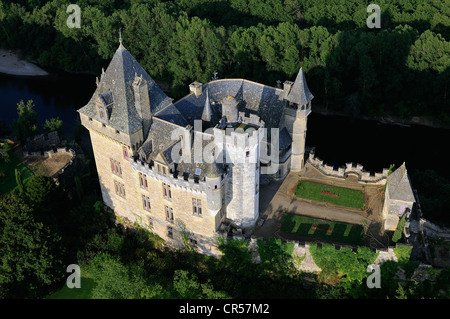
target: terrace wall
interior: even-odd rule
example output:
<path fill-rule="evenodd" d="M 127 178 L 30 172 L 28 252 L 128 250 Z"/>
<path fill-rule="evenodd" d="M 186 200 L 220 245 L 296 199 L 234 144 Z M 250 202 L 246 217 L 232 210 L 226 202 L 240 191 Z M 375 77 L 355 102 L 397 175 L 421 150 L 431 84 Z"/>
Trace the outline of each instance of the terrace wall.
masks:
<path fill-rule="evenodd" d="M 366 183 L 379 184 L 383 185 L 386 181 L 388 174 L 389 169 L 385 168 L 380 172 L 376 172 L 372 174 L 370 171 L 366 171 L 361 164 L 346 163 L 345 167 L 341 166 L 337 170 L 332 166 L 324 164 L 322 160 L 316 157 L 315 156 L 312 150 L 307 161 L 324 175 L 332 177 L 345 179 L 349 174 L 353 174 L 358 177 L 358 181 Z"/>

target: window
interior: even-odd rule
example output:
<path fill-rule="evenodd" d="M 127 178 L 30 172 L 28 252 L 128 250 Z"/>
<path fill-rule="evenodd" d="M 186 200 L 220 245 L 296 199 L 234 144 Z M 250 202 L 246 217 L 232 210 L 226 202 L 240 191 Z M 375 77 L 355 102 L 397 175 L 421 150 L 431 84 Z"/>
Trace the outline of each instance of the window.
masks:
<path fill-rule="evenodd" d="M 157 164 L 157 169 L 159 174 L 167 175 L 167 169 L 166 167 L 159 164 Z"/>
<path fill-rule="evenodd" d="M 166 216 L 166 221 L 168 221 L 172 223 L 174 222 L 173 211 L 173 209 L 171 207 L 165 206 Z"/>
<path fill-rule="evenodd" d="M 140 187 L 144 189 L 148 190 L 148 188 L 147 175 L 142 173 L 139 173 L 139 179 Z"/>
<path fill-rule="evenodd" d="M 193 214 L 197 216 L 202 216 L 201 200 L 193 198 L 192 200 L 193 206 Z"/>
<path fill-rule="evenodd" d="M 197 240 L 191 238 L 190 237 L 189 242 L 192 247 L 197 248 Z"/>
<path fill-rule="evenodd" d="M 123 146 L 123 156 L 126 160 L 127 159 L 129 158 L 127 146 Z"/>
<path fill-rule="evenodd" d="M 172 196 L 171 195 L 171 190 L 170 185 L 166 184 L 167 183 L 162 183 L 163 187 L 163 197 L 166 199 L 171 200 Z"/>
<path fill-rule="evenodd" d="M 116 181 L 114 181 L 115 187 L 115 193 L 120 196 L 124 198 L 126 197 L 125 188 L 123 183 Z"/>
<path fill-rule="evenodd" d="M 149 217 L 148 221 L 149 219 L 149 227 L 152 229 L 154 229 L 153 218 L 154 217 Z"/>
<path fill-rule="evenodd" d="M 120 177 L 122 177 L 122 172 L 120 162 L 116 161 L 117 160 L 110 159 L 111 169 L 114 174 Z"/>
<path fill-rule="evenodd" d="M 168 233 L 167 234 L 168 237 L 173 239 L 173 228 L 169 226 L 167 228 Z"/>
<path fill-rule="evenodd" d="M 143 205 L 144 210 L 150 211 L 151 210 L 150 201 L 148 196 L 142 195 L 142 199 Z"/>

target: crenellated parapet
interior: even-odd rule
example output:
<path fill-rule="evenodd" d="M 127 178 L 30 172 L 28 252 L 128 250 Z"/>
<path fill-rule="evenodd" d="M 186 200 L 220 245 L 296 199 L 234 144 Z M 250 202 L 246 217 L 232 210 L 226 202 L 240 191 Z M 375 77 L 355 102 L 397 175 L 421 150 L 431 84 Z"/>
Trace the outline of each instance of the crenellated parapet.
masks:
<path fill-rule="evenodd" d="M 258 115 L 254 114 L 249 114 L 249 117 L 245 116 L 245 112 L 239 112 L 239 119 L 241 123 L 247 124 L 254 125 L 260 128 L 263 127 L 264 127 L 265 123 Z"/>
<path fill-rule="evenodd" d="M 323 160 L 315 157 L 314 152 L 311 152 L 308 159 L 308 162 L 322 173 L 325 175 L 333 177 L 345 179 L 349 174 L 353 174 L 357 176 L 360 182 L 373 183 L 384 183 L 388 175 L 389 168 L 384 168 L 381 172 L 377 172 L 373 173 L 365 170 L 361 164 L 345 163 L 347 164 L 336 169 L 332 166 L 324 164 Z"/>

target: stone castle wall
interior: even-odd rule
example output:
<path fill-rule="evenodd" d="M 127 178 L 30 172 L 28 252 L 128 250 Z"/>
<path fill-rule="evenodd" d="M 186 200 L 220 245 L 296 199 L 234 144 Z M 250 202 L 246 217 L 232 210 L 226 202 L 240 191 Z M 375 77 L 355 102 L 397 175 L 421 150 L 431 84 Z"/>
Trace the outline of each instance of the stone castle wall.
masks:
<path fill-rule="evenodd" d="M 346 167 L 339 167 L 336 171 L 333 166 L 324 164 L 323 161 L 316 157 L 315 158 L 314 152 L 311 152 L 307 161 L 323 174 L 332 177 L 340 178 L 345 179 L 349 174 L 353 174 L 357 176 L 359 181 L 361 182 L 377 184 L 384 184 L 387 178 L 389 169 L 385 168 L 380 172 L 376 172 L 372 175 L 371 172 L 364 170 L 363 166 L 359 164 L 353 165 L 353 163 L 346 163 Z"/>

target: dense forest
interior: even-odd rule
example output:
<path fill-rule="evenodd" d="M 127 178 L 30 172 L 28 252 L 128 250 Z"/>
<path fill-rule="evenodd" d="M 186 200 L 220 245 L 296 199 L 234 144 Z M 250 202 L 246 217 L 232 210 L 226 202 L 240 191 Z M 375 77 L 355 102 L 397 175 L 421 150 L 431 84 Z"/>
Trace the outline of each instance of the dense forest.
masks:
<path fill-rule="evenodd" d="M 404 118 L 419 115 L 431 115 L 450 124 L 450 110 L 448 101 L 450 70 L 450 0 L 427 1 L 423 0 L 377 1 L 381 9 L 381 29 L 371 29 L 366 26 L 368 1 L 312 0 L 193 0 L 168 1 L 156 0 L 106 1 L 84 0 L 77 2 L 81 9 L 81 28 L 68 28 L 66 22 L 69 15 L 66 10 L 70 2 L 62 0 L 45 1 L 35 0 L 8 1 L 0 0 L 0 47 L 19 49 L 45 67 L 56 67 L 71 71 L 88 71 L 98 73 L 102 66 L 106 66 L 118 45 L 118 31 L 121 27 L 125 46 L 157 81 L 167 84 L 168 94 L 177 99 L 184 95 L 188 84 L 194 81 L 208 82 L 216 69 L 220 77 L 244 78 L 275 86 L 277 80 L 293 80 L 301 64 L 307 75 L 309 87 L 315 96 L 315 105 L 329 111 L 355 116 L 359 115 L 376 116 L 388 114 Z"/>

